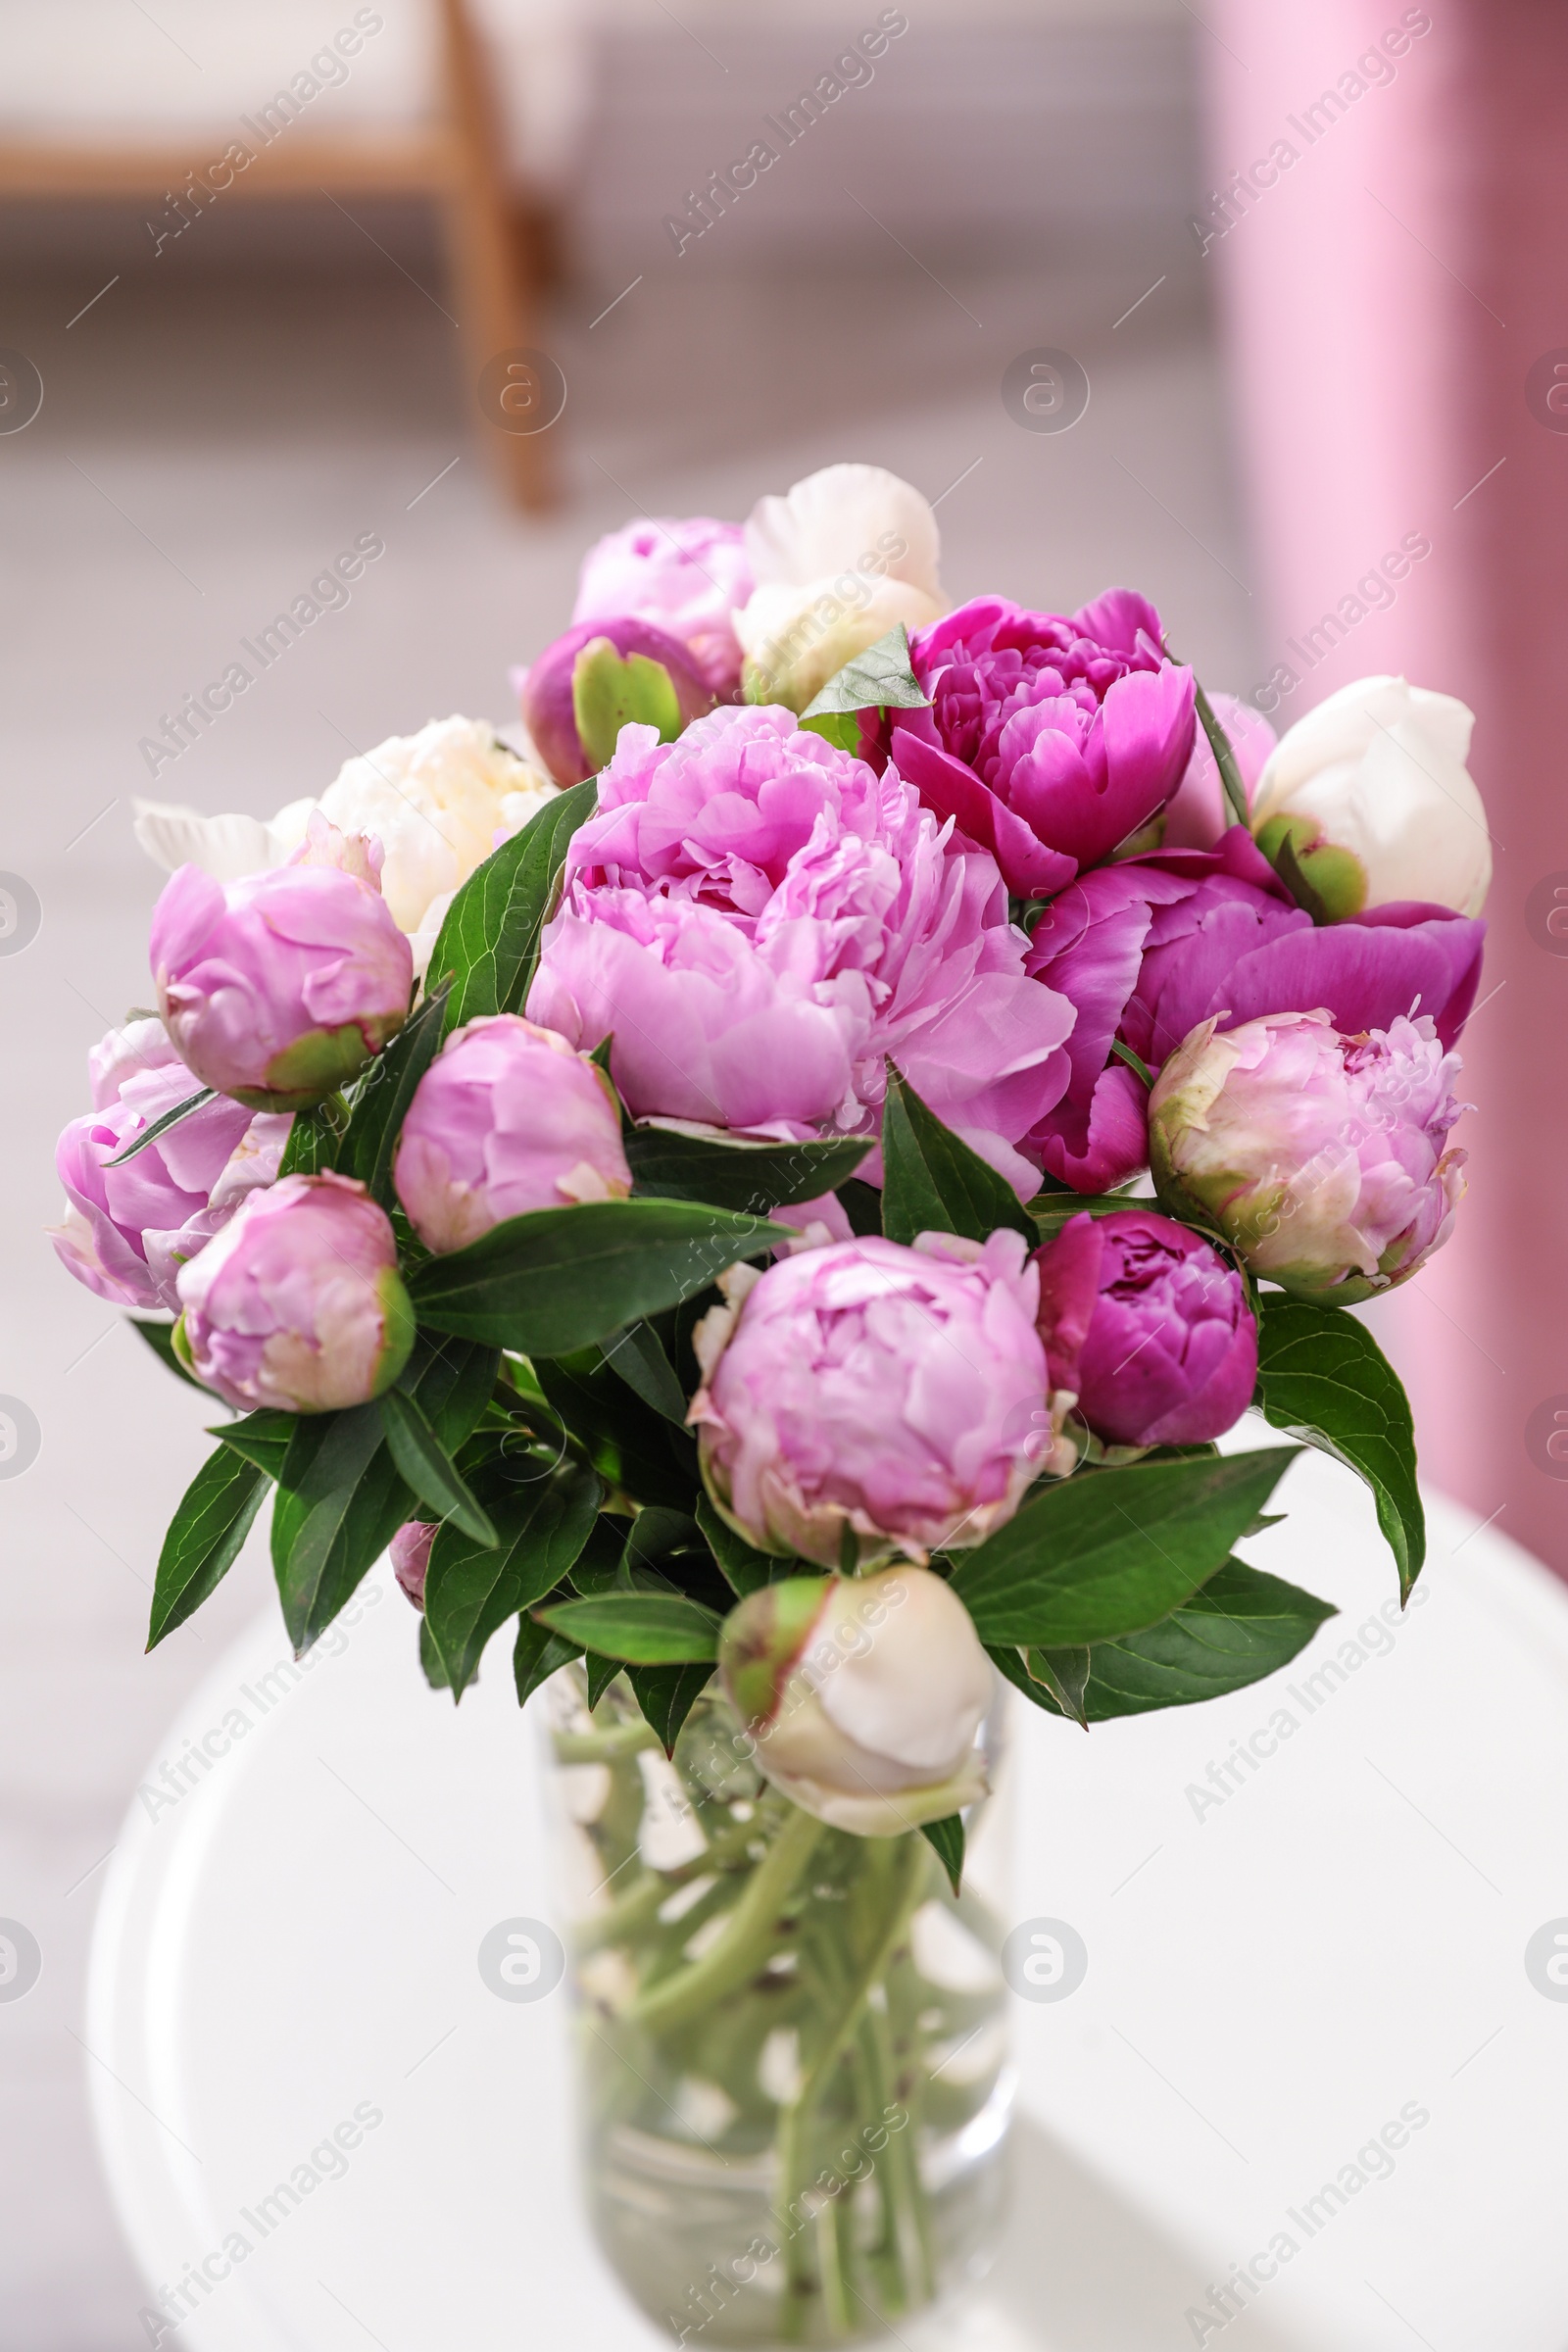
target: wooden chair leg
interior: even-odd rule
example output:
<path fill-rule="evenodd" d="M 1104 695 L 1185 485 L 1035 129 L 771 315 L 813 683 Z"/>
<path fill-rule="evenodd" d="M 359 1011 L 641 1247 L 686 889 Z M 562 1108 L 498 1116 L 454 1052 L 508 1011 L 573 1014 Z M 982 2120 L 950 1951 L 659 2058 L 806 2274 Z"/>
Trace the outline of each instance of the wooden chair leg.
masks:
<path fill-rule="evenodd" d="M 468 405 L 479 410 L 477 387 L 483 370 L 499 354 L 537 346 L 534 276 L 517 250 L 501 135 L 486 61 L 463 0 L 442 0 L 454 170 L 446 214 L 462 330 Z M 512 500 L 528 512 L 544 512 L 558 501 L 551 427 L 528 433 L 508 431 L 481 411 L 478 428 L 490 444 L 490 457 Z"/>

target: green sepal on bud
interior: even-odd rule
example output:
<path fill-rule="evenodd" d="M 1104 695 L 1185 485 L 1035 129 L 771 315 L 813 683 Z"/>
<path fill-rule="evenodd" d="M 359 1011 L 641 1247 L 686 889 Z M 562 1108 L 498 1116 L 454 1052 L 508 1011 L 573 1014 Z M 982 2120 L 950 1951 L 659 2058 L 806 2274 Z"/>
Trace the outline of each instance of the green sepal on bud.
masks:
<path fill-rule="evenodd" d="M 1280 875 L 1290 893 L 1321 925 L 1344 920 L 1360 912 L 1367 903 L 1367 870 L 1353 853 L 1324 840 L 1313 817 L 1285 814 L 1265 818 L 1253 835 L 1260 852 Z"/>
<path fill-rule="evenodd" d="M 771 1583 L 749 1595 L 726 1617 L 719 1641 L 718 1664 L 728 1695 L 750 1731 L 770 1724 L 778 1710 L 788 1679 L 809 1641 L 837 1578 L 802 1576 Z"/>
<path fill-rule="evenodd" d="M 572 668 L 573 718 L 584 755 L 597 772 L 613 757 L 621 727 L 631 722 L 656 726 L 662 743 L 674 741 L 683 730 L 679 697 L 664 664 L 639 652 L 622 659 L 610 637 L 597 637 L 579 650 Z"/>

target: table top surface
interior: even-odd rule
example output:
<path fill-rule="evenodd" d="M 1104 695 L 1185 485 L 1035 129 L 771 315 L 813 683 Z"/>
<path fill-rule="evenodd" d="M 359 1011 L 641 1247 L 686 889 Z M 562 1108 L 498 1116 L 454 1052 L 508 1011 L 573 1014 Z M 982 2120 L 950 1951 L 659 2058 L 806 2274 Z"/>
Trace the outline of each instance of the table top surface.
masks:
<path fill-rule="evenodd" d="M 912 2352 L 1160 2352 L 1225 2333 L 1208 2296 L 1250 2264 L 1245 2335 L 1254 2352 L 1558 2351 L 1568 2297 L 1562 2089 L 1568 2081 L 1568 1990 L 1545 1972 L 1554 1922 L 1568 1937 L 1568 1593 L 1523 1553 L 1453 1506 L 1432 1500 L 1432 1558 L 1404 1616 L 1368 1499 L 1348 1472 L 1304 1455 L 1282 1490 L 1290 1520 L 1244 1549 L 1341 1607 L 1291 1671 L 1230 1698 L 1082 1732 L 1014 1703 L 1011 1922 L 1066 1920 L 1086 1941 L 1089 1969 L 1069 1999 L 1011 2003 L 1021 2080 L 1012 2224 L 998 2266 L 966 2309 L 902 2330 Z M 517 1714 L 503 1642 L 457 1714 L 418 1675 L 413 1617 L 384 1568 L 298 1668 L 273 1612 L 228 1652 L 151 1759 L 102 1894 L 85 2038 L 100 2139 L 127 2237 L 154 2287 L 186 2282 L 180 2341 L 200 2352 L 413 2352 L 569 2341 L 585 2352 L 637 2352 L 669 2339 L 632 2310 L 594 2253 L 574 2189 L 566 1999 L 498 2000 L 478 1972 L 479 1943 L 502 1921 L 553 1918 L 536 1725 Z"/>

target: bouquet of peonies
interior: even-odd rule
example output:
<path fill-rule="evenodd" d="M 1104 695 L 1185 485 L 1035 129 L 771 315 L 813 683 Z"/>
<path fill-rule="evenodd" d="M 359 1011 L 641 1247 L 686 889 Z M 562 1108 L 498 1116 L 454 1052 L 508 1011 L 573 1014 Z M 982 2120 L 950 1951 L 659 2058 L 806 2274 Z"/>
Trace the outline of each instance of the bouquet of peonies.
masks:
<path fill-rule="evenodd" d="M 1409 1278 L 1446 1236 L 1462 1190 L 1453 1049 L 1478 986 L 1490 855 L 1461 704 L 1386 677 L 1344 688 L 1279 740 L 1254 712 L 1202 693 L 1143 596 L 1114 588 L 1070 616 L 941 595 L 935 517 L 914 490 L 873 467 L 832 466 L 731 525 L 702 518 L 632 524 L 590 552 L 571 627 L 521 674 L 517 748 L 461 717 L 386 743 L 270 822 L 143 807 L 139 836 L 173 871 L 152 919 L 158 1015 L 133 1016 L 89 1057 L 94 1109 L 61 1138 L 62 1259 L 232 1414 L 173 1519 L 156 1574 L 154 1643 L 213 1592 L 270 1494 L 272 1557 L 290 1639 L 312 1644 L 389 1546 L 431 1684 L 460 1696 L 509 1623 L 521 1700 L 551 1678 L 556 1740 L 590 1878 L 577 1958 L 597 2035 L 594 2191 L 602 2232 L 650 2309 L 731 2339 L 840 2339 L 930 2297 L 990 2226 L 975 2169 L 1002 2138 L 1002 2052 L 951 2068 L 996 2008 L 933 1944 L 932 1917 L 994 1955 L 996 1923 L 962 1881 L 966 1812 L 985 1794 L 995 1677 L 1079 1725 L 1227 1692 L 1281 1668 L 1332 1611 L 1236 1557 L 1296 1448 L 1216 1449 L 1248 1407 L 1364 1477 L 1407 1595 L 1424 1556 L 1410 1419 L 1398 1382 L 1351 1306 Z M 725 2168 L 698 2223 L 670 2138 Z"/>

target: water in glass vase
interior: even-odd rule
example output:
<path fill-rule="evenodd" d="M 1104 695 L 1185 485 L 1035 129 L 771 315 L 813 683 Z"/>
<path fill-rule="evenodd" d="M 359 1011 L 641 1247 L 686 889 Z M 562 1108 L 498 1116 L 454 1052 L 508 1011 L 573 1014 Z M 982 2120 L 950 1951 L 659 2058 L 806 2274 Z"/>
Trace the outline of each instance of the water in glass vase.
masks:
<path fill-rule="evenodd" d="M 1000 1928 L 970 1867 L 956 1898 L 932 1845 L 918 1833 L 865 1839 L 824 1826 L 772 1789 L 752 1762 L 751 1742 L 715 1683 L 696 1701 L 668 1759 L 618 1681 L 589 1709 L 582 1668 L 567 1668 L 550 1685 L 550 1737 L 565 1852 L 590 2207 L 599 2241 L 627 2289 L 652 2317 L 685 2344 L 841 2344 L 879 2334 L 983 2273 L 1000 2233 L 1010 2073 L 1006 2065 Z"/>

